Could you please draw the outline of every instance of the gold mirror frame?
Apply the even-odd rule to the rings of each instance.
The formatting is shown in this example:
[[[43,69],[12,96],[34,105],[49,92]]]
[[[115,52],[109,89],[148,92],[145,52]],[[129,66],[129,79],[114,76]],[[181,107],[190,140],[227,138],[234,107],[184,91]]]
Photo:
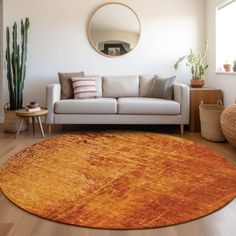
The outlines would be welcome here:
[[[138,16],[134,10],[128,6],[122,3],[116,2],[109,2],[111,3],[106,3],[101,5],[94,10],[89,19],[88,23],[87,32],[89,40],[90,43],[94,50],[100,54],[107,57],[111,58],[115,58],[120,57],[126,55],[130,52],[134,50],[138,44],[139,40],[140,40],[141,32],[141,24],[140,20]],[[139,29],[139,37],[134,47],[132,48],[128,52],[121,55],[115,56],[106,54],[100,51],[94,43],[93,38],[92,40],[91,30],[91,26],[92,20],[96,13],[102,8],[109,5],[118,5],[123,6],[130,10],[134,15],[136,17]]]

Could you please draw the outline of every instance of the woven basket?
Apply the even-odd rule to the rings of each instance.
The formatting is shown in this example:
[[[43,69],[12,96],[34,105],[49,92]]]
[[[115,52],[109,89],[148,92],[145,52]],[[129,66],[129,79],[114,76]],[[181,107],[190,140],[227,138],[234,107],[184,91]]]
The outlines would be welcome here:
[[[224,109],[224,107],[221,101],[220,100],[215,104],[200,104],[199,108],[201,127],[201,136],[210,141],[218,142],[222,142],[226,140],[222,132],[220,124],[220,116]]]
[[[236,104],[235,104],[226,108],[222,114],[221,117],[220,121],[222,130],[228,142],[234,147],[236,147]]]
[[[22,118],[18,117],[15,110],[10,110],[5,104],[4,109],[5,118],[4,125],[4,130],[5,132],[16,133],[18,129],[20,122]],[[20,131],[27,131],[28,129],[28,121],[26,118],[23,123]]]

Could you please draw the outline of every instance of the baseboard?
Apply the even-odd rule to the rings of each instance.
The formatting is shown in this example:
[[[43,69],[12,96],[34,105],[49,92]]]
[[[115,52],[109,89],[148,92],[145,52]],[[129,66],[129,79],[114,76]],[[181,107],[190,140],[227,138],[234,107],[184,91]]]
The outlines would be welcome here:
[[[3,123],[4,121],[4,117],[0,117],[0,123]]]

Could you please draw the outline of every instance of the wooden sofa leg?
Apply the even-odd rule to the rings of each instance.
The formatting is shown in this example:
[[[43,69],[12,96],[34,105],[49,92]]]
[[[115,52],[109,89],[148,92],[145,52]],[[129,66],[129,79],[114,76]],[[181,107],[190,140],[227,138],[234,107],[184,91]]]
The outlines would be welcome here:
[[[48,126],[48,130],[49,136],[51,134],[52,130],[52,124],[49,124]]]
[[[184,124],[180,124],[180,134],[183,135],[184,133]]]

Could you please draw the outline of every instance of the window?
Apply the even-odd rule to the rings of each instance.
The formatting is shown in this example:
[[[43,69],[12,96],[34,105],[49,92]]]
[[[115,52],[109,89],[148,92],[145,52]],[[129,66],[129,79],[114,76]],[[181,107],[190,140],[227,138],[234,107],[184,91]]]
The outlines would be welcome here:
[[[233,70],[233,61],[236,61],[236,31],[235,27],[236,17],[236,0],[232,0],[227,2],[223,5],[217,9],[216,16],[216,71],[228,72],[232,72]]]

